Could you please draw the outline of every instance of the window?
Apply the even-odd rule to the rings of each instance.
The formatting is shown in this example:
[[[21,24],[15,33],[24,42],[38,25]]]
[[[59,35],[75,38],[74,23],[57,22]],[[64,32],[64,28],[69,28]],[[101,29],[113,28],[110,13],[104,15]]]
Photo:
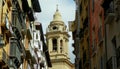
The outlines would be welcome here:
[[[53,39],[52,41],[53,47],[53,51],[57,51],[57,39]]]
[[[83,54],[83,65],[85,63],[87,58],[86,57],[86,51],[84,51]]]
[[[38,34],[36,32],[36,39],[38,39]]]
[[[6,5],[5,4],[5,2],[3,0],[2,6]]]
[[[79,12],[81,15],[82,11],[82,5],[79,5]]]
[[[94,38],[92,48],[92,56],[95,56],[96,54],[96,40]]]
[[[79,64],[79,69],[82,69],[82,61],[80,59]]]
[[[100,63],[100,69],[104,69],[103,62],[103,58],[101,56]]]
[[[115,50],[116,46],[116,37],[114,36],[112,40],[112,43],[114,47]]]
[[[112,56],[107,62],[107,69],[113,69]]]
[[[98,41],[101,42],[103,37],[102,36],[102,28],[101,25],[98,31]]]
[[[60,40],[60,46],[63,46],[63,42],[64,41]]]
[[[60,50],[61,54],[63,50],[63,42],[64,41],[60,40]]]
[[[117,67],[119,67],[120,65],[120,45],[118,49],[117,47]]]
[[[94,0],[92,0],[92,10],[94,13]]]

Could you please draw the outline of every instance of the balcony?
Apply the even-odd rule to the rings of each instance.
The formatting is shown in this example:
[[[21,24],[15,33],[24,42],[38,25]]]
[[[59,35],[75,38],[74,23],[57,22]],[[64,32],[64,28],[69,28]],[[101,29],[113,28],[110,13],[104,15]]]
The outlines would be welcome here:
[[[26,56],[27,60],[28,59],[32,58],[32,54],[33,48],[32,48],[30,43],[29,42],[28,46],[25,47],[26,53],[27,58]]]
[[[38,56],[38,60],[40,60],[41,62],[43,55],[42,56],[43,52],[43,51],[40,50],[36,52],[37,56]]]
[[[0,64],[5,65],[7,63],[7,59],[8,57],[4,49],[2,48],[0,48]]]
[[[32,30],[30,26],[30,24],[27,29],[27,36],[29,40],[32,39]]]
[[[20,30],[17,28],[19,27],[13,26],[12,27],[12,28],[15,34],[19,41],[20,40],[22,39],[22,36]]]
[[[41,44],[43,43],[38,40],[34,40],[34,45],[35,51],[38,51],[38,49],[41,49],[42,51],[41,46],[44,46]]]
[[[37,56],[35,52],[31,52],[33,53],[32,58],[33,59],[31,59],[33,64],[36,64],[37,62]]]
[[[26,50],[26,54],[27,58],[26,56],[27,59],[31,59],[31,61],[33,64],[37,63],[35,56],[35,54],[34,50],[31,45],[31,43],[29,43],[29,46],[25,48]]]
[[[9,68],[12,69],[17,69],[18,65],[17,67],[15,63],[14,64],[15,59],[9,59],[8,62]]]
[[[23,45],[17,38],[13,37],[12,36],[9,40],[10,44],[10,46],[9,50],[10,48],[9,52],[9,56],[10,58],[13,62],[17,68],[19,67],[22,62],[21,58],[23,57],[24,59],[26,57],[25,50]]]
[[[10,40],[10,48],[9,57],[12,59],[16,59],[16,62],[17,60],[20,64],[21,62],[21,54],[23,53],[21,53],[19,45],[17,39],[16,39],[13,37],[11,37]]]

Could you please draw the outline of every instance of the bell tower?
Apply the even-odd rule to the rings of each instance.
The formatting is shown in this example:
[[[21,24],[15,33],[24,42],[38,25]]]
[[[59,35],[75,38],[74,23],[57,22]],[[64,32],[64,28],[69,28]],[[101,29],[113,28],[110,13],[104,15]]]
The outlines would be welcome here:
[[[52,64],[52,68],[51,69],[72,69],[74,68],[70,68],[74,65],[69,61],[68,52],[68,43],[70,35],[69,35],[67,31],[67,27],[62,20],[62,17],[59,11],[58,6],[58,4],[56,10],[56,11],[54,15],[53,14],[53,19],[48,26],[47,30],[46,31],[46,38],[47,44],[49,51]],[[64,68],[64,67],[68,67],[66,68]],[[67,64],[69,65],[64,65]],[[62,67],[63,67],[63,68],[60,68]]]

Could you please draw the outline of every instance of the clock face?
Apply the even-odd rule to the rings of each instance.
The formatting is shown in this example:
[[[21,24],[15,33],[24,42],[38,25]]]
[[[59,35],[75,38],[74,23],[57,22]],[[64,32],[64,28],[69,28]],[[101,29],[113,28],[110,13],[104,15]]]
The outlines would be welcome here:
[[[57,30],[58,28],[59,27],[53,26],[53,30]]]

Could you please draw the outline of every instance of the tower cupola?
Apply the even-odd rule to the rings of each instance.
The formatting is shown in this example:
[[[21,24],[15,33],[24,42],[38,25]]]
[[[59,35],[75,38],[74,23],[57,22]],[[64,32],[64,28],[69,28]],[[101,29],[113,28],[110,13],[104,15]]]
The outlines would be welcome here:
[[[62,18],[58,8],[58,4],[56,10],[56,11],[53,17],[53,21],[62,21]]]

